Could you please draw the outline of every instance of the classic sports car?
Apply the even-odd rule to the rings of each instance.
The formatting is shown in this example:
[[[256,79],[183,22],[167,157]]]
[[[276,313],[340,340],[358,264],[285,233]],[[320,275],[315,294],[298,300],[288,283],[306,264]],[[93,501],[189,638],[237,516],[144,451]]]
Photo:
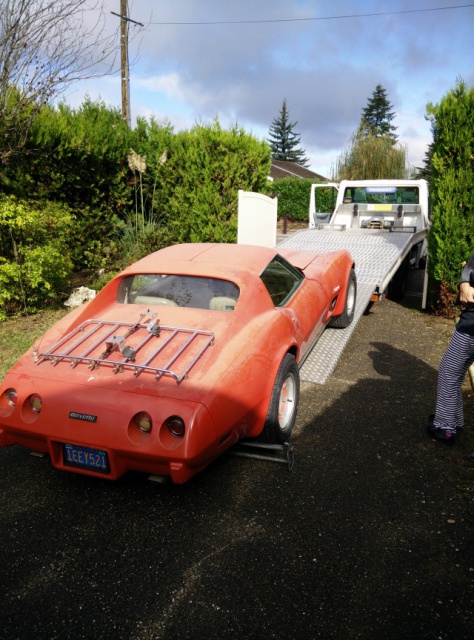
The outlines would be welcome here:
[[[242,438],[258,438],[269,443],[284,443],[290,436],[295,421],[299,396],[299,368],[327,323],[343,328],[352,322],[356,297],[356,281],[352,257],[344,250],[323,254],[231,244],[183,244],[159,250],[129,267],[109,283],[93,300],[67,315],[53,327],[16,363],[0,385],[0,446],[21,445],[35,451],[49,453],[55,468],[112,480],[130,470],[171,477],[174,482],[182,484]]]

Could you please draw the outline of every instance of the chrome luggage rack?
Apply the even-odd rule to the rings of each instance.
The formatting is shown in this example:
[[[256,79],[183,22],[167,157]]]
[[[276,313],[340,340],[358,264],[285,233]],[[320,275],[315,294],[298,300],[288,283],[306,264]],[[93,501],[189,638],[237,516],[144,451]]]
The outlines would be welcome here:
[[[149,311],[140,314],[138,322],[119,322],[89,318],[62,338],[47,351],[36,354],[37,365],[47,360],[53,365],[66,361],[74,368],[81,363],[87,363],[90,371],[102,366],[111,366],[114,373],[120,373],[131,369],[136,377],[143,372],[152,372],[157,380],[166,375],[171,376],[179,383],[188,376],[190,370],[208,347],[214,344],[215,334],[209,331],[179,327],[161,326],[157,317],[157,313]],[[161,344],[155,347],[158,338]],[[142,322],[148,315],[148,322]]]

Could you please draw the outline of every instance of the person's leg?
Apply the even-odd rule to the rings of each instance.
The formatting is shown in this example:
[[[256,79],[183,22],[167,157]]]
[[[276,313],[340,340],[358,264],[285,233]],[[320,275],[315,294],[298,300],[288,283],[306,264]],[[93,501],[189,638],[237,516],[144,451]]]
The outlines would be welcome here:
[[[474,362],[474,337],[454,331],[447,349],[441,361],[439,369],[436,408],[435,416],[430,430],[431,434],[438,439],[452,443],[457,429],[463,427],[464,421],[461,386],[469,366]]]

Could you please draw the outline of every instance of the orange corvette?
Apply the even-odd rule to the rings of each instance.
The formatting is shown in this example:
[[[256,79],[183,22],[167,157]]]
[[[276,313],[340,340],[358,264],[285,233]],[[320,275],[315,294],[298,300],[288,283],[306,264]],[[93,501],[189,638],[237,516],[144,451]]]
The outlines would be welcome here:
[[[49,454],[55,468],[112,480],[130,470],[171,477],[176,484],[185,482],[242,438],[258,438],[269,443],[283,443],[289,439],[295,421],[299,397],[299,368],[327,323],[343,328],[352,322],[357,294],[353,260],[345,250],[324,254],[227,244],[185,244],[165,248],[133,264],[110,282],[93,300],[67,315],[47,332],[13,367],[0,385],[0,446],[18,445]]]

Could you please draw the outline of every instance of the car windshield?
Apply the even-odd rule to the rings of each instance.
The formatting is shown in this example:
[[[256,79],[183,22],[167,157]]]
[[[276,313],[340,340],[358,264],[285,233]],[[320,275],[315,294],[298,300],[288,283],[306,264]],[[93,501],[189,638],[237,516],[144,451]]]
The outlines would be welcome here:
[[[296,269],[288,262],[280,256],[278,254],[267,266],[260,276],[270,295],[275,306],[281,306],[285,304],[300,285],[304,278],[303,274]]]
[[[232,312],[236,306],[239,295],[239,288],[235,283],[225,280],[214,278],[184,275],[156,274],[138,274],[125,277],[120,283],[117,294],[117,302],[128,304],[139,304],[165,306],[174,306]]]
[[[418,187],[381,187],[376,186],[372,187],[349,187],[345,189],[344,196],[344,203],[375,204],[419,204],[419,191]]]

